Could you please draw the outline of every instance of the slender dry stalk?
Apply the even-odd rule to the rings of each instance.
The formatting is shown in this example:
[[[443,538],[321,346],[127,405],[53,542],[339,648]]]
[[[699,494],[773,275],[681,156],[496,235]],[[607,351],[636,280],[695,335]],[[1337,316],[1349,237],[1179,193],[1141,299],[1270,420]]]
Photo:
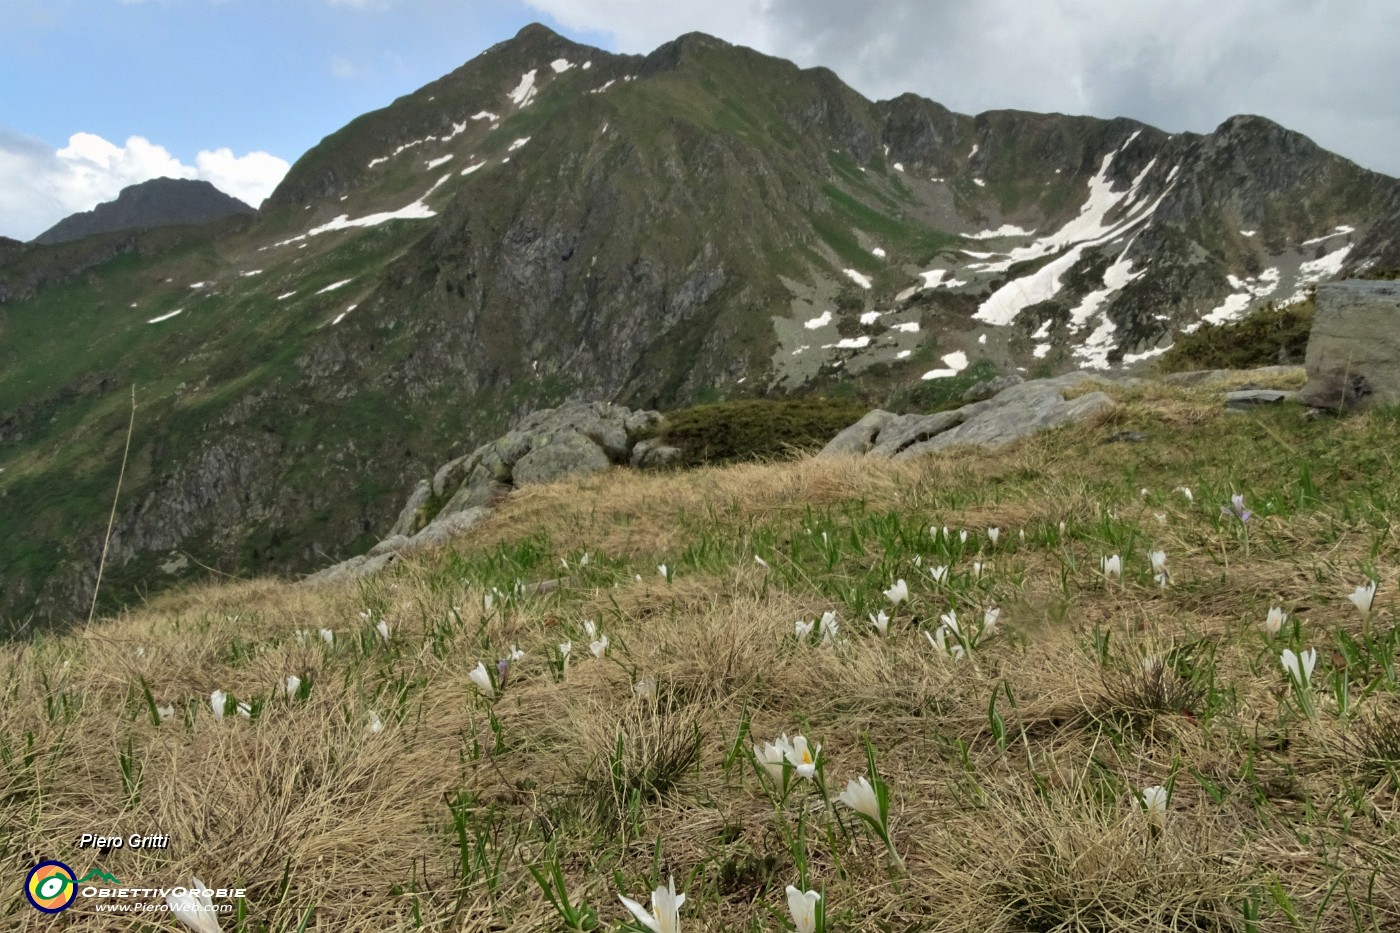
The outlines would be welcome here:
[[[133,433],[136,410],[135,385],[131,389],[131,411],[120,470],[112,508],[102,550],[87,626],[91,626],[94,618],[103,574],[122,485],[129,454],[131,440]]]

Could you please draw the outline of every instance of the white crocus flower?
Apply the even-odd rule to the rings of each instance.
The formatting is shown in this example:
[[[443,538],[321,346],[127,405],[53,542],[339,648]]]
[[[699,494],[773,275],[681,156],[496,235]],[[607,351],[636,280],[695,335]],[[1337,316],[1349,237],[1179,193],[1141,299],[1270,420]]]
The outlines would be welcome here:
[[[787,743],[785,734],[776,742],[772,742],[761,745],[754,743],[753,750],[755,759],[765,770],[776,786],[781,786],[785,757],[784,748]]]
[[[945,583],[948,578],[949,567],[945,565],[928,569],[929,573],[935,583]]]
[[[572,641],[566,641],[558,645],[558,649],[562,660],[566,661],[572,649]]]
[[[642,905],[624,896],[620,896],[621,901],[639,923],[655,933],[680,933],[679,909],[685,903],[685,894],[676,894],[674,878],[669,878],[667,887],[659,887],[651,893],[651,912],[647,911]]]
[[[1168,518],[1166,513],[1162,513],[1154,512],[1153,515],[1158,524],[1165,525],[1167,522]]]
[[[1117,553],[1109,557],[1105,557],[1101,558],[1101,569],[1106,577],[1117,580],[1121,578],[1121,557]]]
[[[810,638],[815,628],[816,624],[815,620],[806,621],[798,620],[795,624],[795,635],[800,640],[806,640]]]
[[[831,642],[836,638],[839,626],[834,611],[828,611],[823,614],[820,623],[820,630],[821,640],[823,644],[827,644]]]
[[[984,565],[980,562],[973,562],[973,573],[975,579],[980,579],[983,573]]]
[[[821,748],[820,743],[813,749],[803,735],[797,735],[790,741],[779,740],[786,758],[794,767],[800,777],[811,779],[816,773],[816,760]]]
[[[595,658],[601,658],[605,655],[609,645],[609,641],[608,636],[602,635],[596,640],[590,643],[590,650]]]
[[[517,646],[513,644],[510,651],[509,658],[512,663],[516,663],[522,660],[526,657],[526,653]]]
[[[1137,800],[1139,808],[1146,812],[1149,822],[1159,831],[1164,831],[1167,817],[1169,799],[1166,789],[1158,784],[1143,789]]]
[[[878,795],[866,777],[848,781],[847,788],[837,797],[838,801],[867,817],[877,824],[882,824]]]
[[[1163,588],[1167,586],[1170,580],[1170,574],[1166,565],[1166,555],[1164,551],[1160,550],[1155,550],[1150,552],[1150,559],[1155,581]]]
[[[1194,503],[1194,497],[1190,488],[1185,486],[1181,486],[1172,491],[1181,493],[1189,503]]]
[[[633,686],[633,690],[636,695],[644,699],[650,699],[655,697],[656,691],[655,681],[649,678],[637,681]]]
[[[236,709],[237,714],[245,718],[251,719],[251,708],[249,704],[245,702],[239,702]]]
[[[380,715],[375,711],[368,711],[368,724],[365,731],[369,734],[378,734],[382,732],[384,725]]]
[[[175,712],[175,708],[173,704],[166,706],[157,706],[157,714],[162,721],[167,720],[173,717]]]
[[[899,579],[890,589],[883,591],[883,595],[892,603],[896,605],[908,599],[908,588],[905,579]]]
[[[1280,607],[1271,607],[1264,622],[1264,628],[1268,635],[1273,636],[1277,635],[1287,620],[1287,616]]]
[[[210,704],[216,721],[222,721],[225,713],[227,696],[224,691],[215,689],[210,695]]]
[[[1309,688],[1311,676],[1316,664],[1316,649],[1309,649],[1297,654],[1290,649],[1284,649],[1281,653],[1281,663],[1285,670],[1299,688],[1305,690]]]
[[[957,619],[955,609],[940,615],[940,622],[955,635],[960,634],[960,627]]]
[[[668,569],[666,564],[658,565],[658,572],[661,577],[669,581]]]
[[[1000,531],[999,527],[989,527],[987,531],[988,538],[993,546],[997,544],[999,539]]]
[[[997,628],[999,616],[1001,611],[999,608],[989,608],[984,612],[983,627],[983,635],[992,634]]]
[[[595,621],[591,620],[585,620],[583,624],[586,635],[588,639],[592,640],[597,638],[598,632]]]
[[[925,630],[923,634],[935,651],[942,654],[947,654],[947,631],[946,627],[941,626],[932,633]]]
[[[490,612],[494,605],[494,595],[491,593],[486,593],[483,597],[483,607],[486,612]]]
[[[1067,526],[1065,521],[1060,521],[1058,524],[1058,531],[1061,536],[1065,534]]]
[[[954,643],[949,650],[950,656],[955,660],[963,660],[966,656],[966,652],[963,645]]]
[[[887,637],[888,633],[889,618],[885,612],[882,610],[875,614],[870,614],[869,619],[871,623],[878,631],[882,637]]]
[[[323,641],[329,646],[334,646],[335,638],[335,634],[332,630],[324,628],[320,630],[320,635]]]
[[[380,619],[375,626],[376,630],[384,643],[388,643],[390,639],[390,630],[386,621]]]
[[[289,675],[285,680],[283,687],[283,692],[286,697],[293,697],[297,693],[302,682],[301,678],[295,675]]]
[[[1347,597],[1357,608],[1363,616],[1369,615],[1378,583],[1370,580],[1366,585],[1360,586]]]
[[[754,559],[757,564],[761,567],[765,569],[769,569],[769,564],[756,554]]]
[[[174,889],[166,895],[166,901],[172,914],[183,924],[197,933],[220,933],[221,929],[211,898],[205,891],[209,889],[195,876],[192,887],[177,895]]]
[[[968,533],[965,529],[960,531],[959,536],[961,543],[966,543],[968,537]]]
[[[816,917],[817,905],[821,898],[820,892],[812,890],[804,892],[789,884],[786,889],[788,907],[797,933],[816,933]]]
[[[495,698],[495,690],[488,672],[483,662],[478,662],[477,666],[469,673],[469,677],[483,695],[489,698]]]

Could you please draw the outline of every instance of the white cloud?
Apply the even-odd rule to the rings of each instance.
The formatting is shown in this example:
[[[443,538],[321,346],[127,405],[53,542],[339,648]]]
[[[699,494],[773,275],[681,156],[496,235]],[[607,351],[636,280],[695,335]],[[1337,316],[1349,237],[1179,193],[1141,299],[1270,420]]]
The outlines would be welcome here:
[[[75,133],[65,147],[55,150],[40,141],[0,129],[0,235],[29,240],[69,214],[90,209],[117,196],[122,188],[158,177],[168,177],[206,180],[221,190],[256,207],[269,195],[290,167],[286,161],[265,152],[252,152],[237,157],[228,147],[198,152],[193,166],[181,162],[165,148],[139,136],[131,136],[121,147],[93,133]]]
[[[334,56],[331,60],[330,68],[332,76],[342,79],[347,79],[355,77],[358,72],[354,64],[347,59],[339,56]]]

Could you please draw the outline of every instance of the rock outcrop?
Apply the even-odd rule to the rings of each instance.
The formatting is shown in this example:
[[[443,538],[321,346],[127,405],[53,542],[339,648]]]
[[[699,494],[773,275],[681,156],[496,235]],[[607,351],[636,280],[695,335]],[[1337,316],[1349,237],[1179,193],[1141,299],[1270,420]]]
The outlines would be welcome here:
[[[1044,429],[1078,421],[1113,409],[1116,403],[1100,390],[1067,400],[1066,391],[1092,381],[1112,381],[1090,373],[1077,372],[1050,379],[1014,383],[990,398],[947,411],[930,414],[895,415],[876,410],[841,432],[824,448],[818,456],[865,455],[905,460],[961,444],[997,448]],[[1140,380],[1117,380],[1118,385]]]
[[[1372,403],[1400,404],[1400,281],[1344,281],[1319,285],[1316,295],[1316,310],[1304,363],[1308,379],[1299,400],[1312,407],[1340,411]]]
[[[680,452],[647,435],[662,421],[656,411],[635,411],[605,402],[574,402],[530,414],[507,434],[443,465],[432,478],[417,482],[387,537],[365,554],[343,561],[306,578],[303,583],[324,583],[373,575],[398,558],[443,544],[477,526],[514,489],[604,471],[615,465],[653,466],[672,462]]]

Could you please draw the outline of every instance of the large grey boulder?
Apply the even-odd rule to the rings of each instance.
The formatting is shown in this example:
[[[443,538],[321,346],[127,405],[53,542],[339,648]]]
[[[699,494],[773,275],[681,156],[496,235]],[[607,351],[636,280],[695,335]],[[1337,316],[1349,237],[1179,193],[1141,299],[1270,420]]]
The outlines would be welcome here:
[[[822,455],[861,454],[884,458],[908,459],[963,443],[995,448],[1045,429],[1077,421],[1112,409],[1116,403],[1102,392],[1092,392],[1073,399],[1065,399],[1068,392],[1084,387],[1086,383],[1114,381],[1094,373],[1074,372],[1050,379],[1028,381],[1007,380],[1008,385],[993,397],[944,412],[898,416],[875,410],[836,436],[823,451]],[[1135,378],[1130,384],[1141,384]]]
[[[1300,401],[1312,407],[1343,410],[1374,403],[1400,404],[1400,281],[1343,281],[1319,285],[1316,294],[1316,309],[1305,359],[1308,380],[1300,395]]]
[[[386,538],[365,555],[349,559],[307,578],[304,582],[315,583],[355,578],[380,571],[400,555],[408,555],[442,544],[470,530],[491,514],[499,503],[516,488],[599,472],[615,464],[660,465],[679,459],[681,451],[655,440],[637,440],[653,431],[662,419],[655,411],[635,411],[606,402],[568,402],[556,408],[538,411],[525,417],[504,435],[444,464],[431,478],[418,481]],[[426,527],[419,527],[432,500],[447,500]]]
[[[413,490],[390,531],[390,536],[402,536],[411,535],[418,530],[420,513],[432,497],[433,489],[433,484],[426,480],[420,480]]]
[[[962,406],[955,410],[940,412],[929,415],[910,415],[897,419],[881,434],[871,451],[872,455],[882,457],[894,457],[915,446],[926,442],[998,406],[996,400],[985,400]]]
[[[964,392],[961,400],[966,403],[970,403],[988,399],[1013,386],[1023,383],[1025,379],[1017,373],[1010,373],[976,383]]]
[[[648,438],[635,443],[630,458],[631,466],[638,468],[651,468],[670,465],[678,462],[684,453],[678,448],[667,445],[659,438]]]
[[[1079,421],[1113,409],[1116,403],[1103,392],[1093,392],[1066,402],[1060,392],[1052,391],[1028,393],[1011,403],[1001,405],[923,442],[910,446],[897,455],[896,459],[906,459],[964,444],[998,448],[1040,431]]]
[[[612,464],[607,451],[590,437],[568,427],[537,438],[531,449],[513,465],[512,479],[516,488],[553,482],[566,478],[594,473],[608,469]]]
[[[404,555],[411,555],[431,547],[444,544],[478,525],[493,513],[494,509],[482,507],[474,507],[450,515],[440,516],[410,539],[399,546],[397,552]]]
[[[874,444],[876,438],[897,415],[878,409],[869,412],[854,424],[841,431],[818,453],[817,457],[828,457],[850,455],[863,455],[869,453]]]

